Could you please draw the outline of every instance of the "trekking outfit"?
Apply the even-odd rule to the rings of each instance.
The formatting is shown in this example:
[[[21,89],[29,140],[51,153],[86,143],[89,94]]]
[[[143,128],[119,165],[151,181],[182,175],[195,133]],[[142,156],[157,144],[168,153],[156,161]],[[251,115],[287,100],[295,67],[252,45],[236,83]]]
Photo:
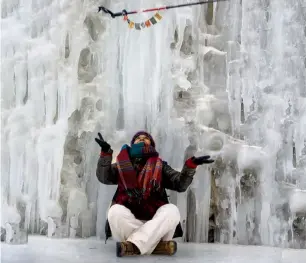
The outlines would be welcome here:
[[[171,239],[178,237],[182,237],[183,233],[180,221],[180,213],[178,209],[175,205],[169,203],[166,191],[166,189],[182,192],[186,191],[193,179],[197,165],[214,162],[209,156],[197,157],[199,158],[192,157],[186,161],[181,172],[174,170],[164,161],[159,158],[159,154],[155,149],[155,143],[151,135],[146,132],[142,131],[135,134],[131,142],[131,146],[124,145],[117,157],[117,162],[112,164],[112,150],[110,146],[99,133],[100,139],[96,139],[97,143],[101,146],[101,152],[97,167],[96,174],[99,181],[104,184],[109,185],[118,185],[108,212],[105,228],[106,239],[112,236],[117,241],[117,256],[144,254],[161,254],[174,255],[177,249],[177,243]],[[150,139],[151,145],[147,145],[142,142],[134,144],[135,139],[140,135],[144,135]]]

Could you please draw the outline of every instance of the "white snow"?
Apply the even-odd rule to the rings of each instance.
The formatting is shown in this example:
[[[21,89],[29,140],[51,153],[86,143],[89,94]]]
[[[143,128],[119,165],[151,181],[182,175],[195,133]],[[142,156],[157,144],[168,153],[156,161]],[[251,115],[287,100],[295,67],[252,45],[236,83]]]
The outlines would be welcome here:
[[[306,190],[294,189],[290,197],[290,208],[293,213],[306,213]]]

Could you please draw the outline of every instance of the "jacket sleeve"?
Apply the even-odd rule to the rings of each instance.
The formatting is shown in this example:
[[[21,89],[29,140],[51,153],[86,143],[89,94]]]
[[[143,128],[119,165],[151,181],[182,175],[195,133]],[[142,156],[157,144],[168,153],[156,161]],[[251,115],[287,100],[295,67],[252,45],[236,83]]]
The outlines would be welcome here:
[[[192,163],[191,159],[188,159],[185,163],[181,172],[175,170],[166,163],[168,162],[163,162],[163,166],[162,170],[163,176],[163,184],[164,188],[171,190],[173,190],[179,192],[185,192],[192,182],[194,176],[196,171],[196,165]]]
[[[112,164],[112,154],[104,154],[102,152],[98,161],[96,172],[96,175],[99,181],[104,184],[109,185],[114,185],[118,184],[118,169],[116,163]]]

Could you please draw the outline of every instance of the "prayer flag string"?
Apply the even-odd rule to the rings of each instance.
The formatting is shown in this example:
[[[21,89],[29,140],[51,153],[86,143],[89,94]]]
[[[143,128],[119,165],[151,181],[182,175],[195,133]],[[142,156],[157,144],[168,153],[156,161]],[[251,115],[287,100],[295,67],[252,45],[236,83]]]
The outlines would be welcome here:
[[[123,20],[128,22],[128,27],[131,29],[140,30],[151,27],[153,25],[157,24],[162,18],[162,17],[159,12],[157,12],[149,19],[143,22],[139,23],[137,23],[129,19],[128,14],[127,16],[126,12],[124,13],[123,14]]]

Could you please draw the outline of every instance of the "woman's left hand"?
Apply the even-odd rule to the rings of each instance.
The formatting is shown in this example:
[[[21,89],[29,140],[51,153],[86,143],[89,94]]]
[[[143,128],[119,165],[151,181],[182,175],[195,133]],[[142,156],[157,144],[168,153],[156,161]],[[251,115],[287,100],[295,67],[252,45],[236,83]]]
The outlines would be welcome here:
[[[209,155],[205,155],[207,156],[193,157],[191,158],[192,162],[197,165],[208,164],[213,163],[214,161],[212,158],[211,160]]]

